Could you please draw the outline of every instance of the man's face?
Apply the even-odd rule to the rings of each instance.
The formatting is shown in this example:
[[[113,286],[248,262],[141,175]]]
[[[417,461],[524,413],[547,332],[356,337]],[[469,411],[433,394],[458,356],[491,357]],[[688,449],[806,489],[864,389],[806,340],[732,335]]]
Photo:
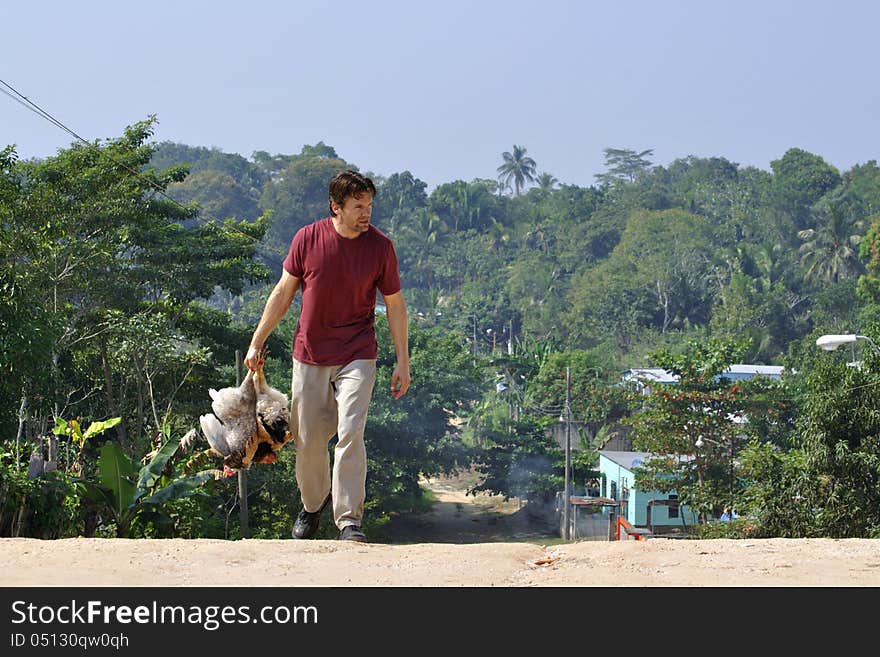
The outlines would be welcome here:
[[[336,212],[336,217],[338,226],[345,237],[356,237],[368,230],[370,223],[373,199],[371,194],[365,193],[360,195],[347,197],[342,207],[333,202],[333,208]]]

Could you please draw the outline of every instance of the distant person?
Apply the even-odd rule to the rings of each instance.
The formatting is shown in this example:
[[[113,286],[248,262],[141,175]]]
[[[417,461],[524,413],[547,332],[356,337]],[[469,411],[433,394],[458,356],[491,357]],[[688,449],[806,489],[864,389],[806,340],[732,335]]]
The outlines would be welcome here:
[[[731,511],[731,509],[729,506],[725,506],[722,514],[720,517],[720,522],[727,522],[731,520],[739,517],[735,511]]]
[[[302,290],[301,309],[292,347],[293,363],[290,432],[296,451],[295,473],[303,504],[291,532],[296,539],[312,538],[318,529],[322,511],[332,502],[333,517],[341,540],[366,541],[362,528],[367,466],[364,432],[376,374],[377,342],[374,325],[377,290],[382,294],[397,361],[391,377],[391,395],[399,400],[410,386],[407,311],[401,289],[396,254],[391,240],[370,223],[373,198],[377,194],[373,181],[359,173],[348,169],[335,175],[328,186],[330,215],[298,230],[293,238],[280,279],[269,296],[260,321],[252,337],[244,364],[255,370],[262,345],[287,312],[298,288]],[[334,435],[338,436],[331,475],[328,445]]]

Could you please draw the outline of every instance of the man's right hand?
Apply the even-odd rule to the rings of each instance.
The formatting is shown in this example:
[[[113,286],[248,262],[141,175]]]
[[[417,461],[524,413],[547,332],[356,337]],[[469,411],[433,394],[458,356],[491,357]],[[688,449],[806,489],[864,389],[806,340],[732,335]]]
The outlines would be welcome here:
[[[255,371],[258,367],[260,359],[261,347],[255,347],[254,345],[250,345],[244,361],[245,366],[251,371]]]

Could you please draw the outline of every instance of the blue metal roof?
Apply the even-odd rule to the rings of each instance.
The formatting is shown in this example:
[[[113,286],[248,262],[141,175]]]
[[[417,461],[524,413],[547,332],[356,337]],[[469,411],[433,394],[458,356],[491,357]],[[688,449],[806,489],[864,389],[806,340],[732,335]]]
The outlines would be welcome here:
[[[733,364],[715,378],[726,378],[732,380],[743,380],[752,378],[756,376],[765,376],[772,379],[779,380],[785,367],[780,366],[741,364]],[[624,372],[622,376],[623,380],[636,380],[646,385],[654,383],[674,384],[678,382],[678,376],[662,368],[633,368]]]

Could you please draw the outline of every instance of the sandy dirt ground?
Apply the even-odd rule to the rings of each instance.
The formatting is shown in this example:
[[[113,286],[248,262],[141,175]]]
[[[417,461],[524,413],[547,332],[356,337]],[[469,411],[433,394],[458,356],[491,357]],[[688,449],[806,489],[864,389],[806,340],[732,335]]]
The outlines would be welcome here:
[[[562,542],[551,528],[536,522],[516,500],[503,501],[496,497],[465,495],[461,479],[438,479],[424,482],[438,498],[431,512],[396,518],[380,541],[363,544],[326,540],[129,540],[76,538],[52,541],[12,538],[0,539],[0,586],[137,586],[392,587],[665,587],[871,587],[880,586],[880,540],[841,539],[690,540],[655,538],[643,541],[592,541]]]

